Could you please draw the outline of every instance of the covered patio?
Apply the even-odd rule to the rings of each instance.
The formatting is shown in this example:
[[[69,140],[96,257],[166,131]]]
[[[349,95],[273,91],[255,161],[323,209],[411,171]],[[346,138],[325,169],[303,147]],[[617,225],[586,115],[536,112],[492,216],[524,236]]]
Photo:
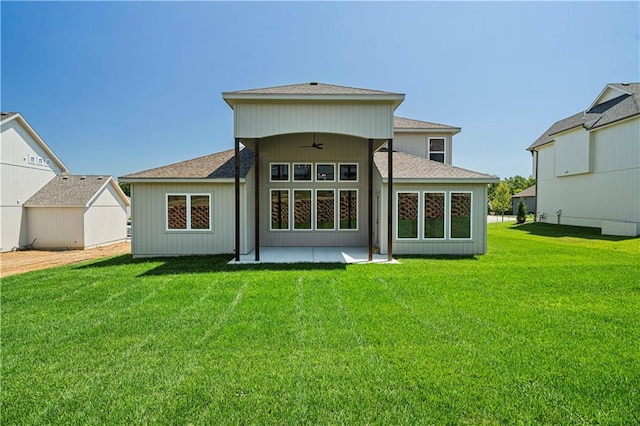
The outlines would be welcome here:
[[[260,260],[256,260],[254,251],[241,255],[239,260],[233,259],[228,264],[249,264],[272,263],[344,263],[348,264],[381,263],[398,264],[399,262],[394,259],[388,260],[387,255],[375,254],[374,253],[370,261],[368,247],[260,247]]]

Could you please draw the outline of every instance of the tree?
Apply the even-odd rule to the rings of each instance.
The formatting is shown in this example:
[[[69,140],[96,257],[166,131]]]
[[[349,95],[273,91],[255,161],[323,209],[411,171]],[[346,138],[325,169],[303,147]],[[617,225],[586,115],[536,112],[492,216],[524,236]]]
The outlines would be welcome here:
[[[520,198],[517,208],[517,223],[521,224],[526,222],[527,208],[525,203],[524,202],[523,198]]]
[[[501,181],[498,185],[495,191],[491,200],[493,211],[501,213],[503,217],[505,212],[510,210],[512,205],[511,202],[511,194],[509,186],[505,181]]]
[[[535,179],[530,175],[528,178],[518,175],[511,177],[503,179],[508,185],[512,196],[513,195],[535,184]]]
[[[125,194],[126,195],[129,197],[130,197],[130,184],[125,182],[118,182],[119,187],[120,187]]]

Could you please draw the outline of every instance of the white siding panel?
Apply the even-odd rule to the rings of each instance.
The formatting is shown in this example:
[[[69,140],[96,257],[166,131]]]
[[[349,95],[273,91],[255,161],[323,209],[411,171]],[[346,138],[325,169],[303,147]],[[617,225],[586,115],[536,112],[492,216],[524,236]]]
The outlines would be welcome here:
[[[589,173],[592,169],[591,164],[591,150],[589,133],[584,128],[580,127],[579,129],[557,136],[555,140],[555,176],[569,176],[577,174]]]
[[[25,215],[22,211],[22,204],[53,178],[60,170],[54,163],[38,165],[38,158],[47,159],[47,155],[41,147],[16,119],[1,125],[0,143],[0,251],[7,251],[19,246],[23,246],[29,243],[26,228]],[[36,164],[29,164],[30,157],[35,158]]]
[[[47,249],[80,249],[84,248],[84,233],[83,220],[84,208],[55,208],[32,207],[25,208],[28,225],[27,228],[28,239],[31,243],[35,238],[34,248]]]
[[[537,210],[545,216],[542,221],[550,223],[557,223],[581,226],[600,227],[603,220],[609,220],[640,223],[640,157],[640,119],[635,119],[592,132],[593,166],[593,173],[559,178],[551,177],[542,170],[548,171],[552,157],[546,154],[549,148],[540,149]]]
[[[538,181],[543,181],[551,179],[555,179],[555,145],[552,143],[544,146],[538,149]]]
[[[134,256],[160,256],[193,255],[232,253],[234,249],[234,216],[235,196],[233,183],[195,183],[191,184],[175,183],[168,184],[142,183],[133,183],[132,240],[132,252]],[[212,194],[212,231],[166,231],[166,193],[187,193]]]
[[[107,185],[97,196],[89,207],[85,210],[84,223],[85,247],[93,247],[122,241],[126,240],[126,225],[127,217],[126,206],[115,190],[111,185]]]
[[[327,103],[317,104],[295,103],[290,104],[280,103],[266,103],[260,104],[238,103],[235,108],[234,121],[235,137],[244,138],[252,138],[304,132],[321,132],[350,135],[367,138],[382,139],[392,138],[393,133],[393,114],[392,107],[388,104],[339,104]]]

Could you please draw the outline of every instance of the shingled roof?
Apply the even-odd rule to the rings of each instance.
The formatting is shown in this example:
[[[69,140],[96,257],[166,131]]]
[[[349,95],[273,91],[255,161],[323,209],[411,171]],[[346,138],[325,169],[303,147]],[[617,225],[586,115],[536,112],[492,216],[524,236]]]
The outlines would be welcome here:
[[[111,182],[116,188],[117,186],[111,176],[99,175],[60,175],[55,177],[24,203],[24,207],[63,206],[69,207],[72,206],[87,206],[94,196],[105,186]],[[120,195],[126,200],[124,194]]]
[[[458,180],[462,181],[475,180],[479,180],[483,182],[494,181],[498,181],[497,177],[490,175],[476,172],[420,157],[406,153],[393,151],[393,179],[442,180]],[[383,179],[388,179],[388,151],[382,150],[374,154],[374,162]]]
[[[556,122],[537,139],[526,149],[531,150],[537,147],[555,141],[554,135],[558,133],[582,126],[590,130],[598,128],[636,115],[640,115],[640,83],[613,83],[606,85],[622,90],[627,93],[594,106],[588,110],[580,112]]]
[[[397,129],[430,129],[455,130],[459,131],[461,128],[442,124],[412,119],[396,116],[394,116],[394,128]]]
[[[226,94],[267,94],[290,95],[398,95],[398,93],[387,92],[383,91],[335,85],[327,84],[316,82],[303,83],[279,86],[261,88],[228,92]]]
[[[229,179],[234,178],[235,163],[234,160],[234,149],[225,151],[152,169],[135,173],[120,177],[119,180],[136,179]],[[254,156],[253,152],[247,149],[242,149],[240,153],[240,177],[245,178],[254,161]]]
[[[536,185],[532,185],[532,186],[521,191],[513,195],[511,198],[532,197],[536,196]]]
[[[12,116],[18,114],[15,112],[1,112],[0,115],[0,120],[4,120],[11,117]]]

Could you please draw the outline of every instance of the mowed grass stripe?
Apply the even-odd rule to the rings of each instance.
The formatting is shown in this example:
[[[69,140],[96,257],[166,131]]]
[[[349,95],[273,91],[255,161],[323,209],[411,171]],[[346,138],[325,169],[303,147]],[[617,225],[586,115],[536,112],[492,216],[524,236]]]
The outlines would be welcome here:
[[[401,265],[296,265],[228,266],[226,256],[135,261],[122,257],[3,279],[2,418],[8,424],[56,423],[93,424],[132,423],[299,424],[372,423],[381,424],[468,423],[581,424],[585,423],[632,424],[639,419],[640,359],[640,329],[637,319],[640,303],[640,239],[603,238],[581,228],[501,224],[489,226],[489,254],[472,258],[401,258]]]

